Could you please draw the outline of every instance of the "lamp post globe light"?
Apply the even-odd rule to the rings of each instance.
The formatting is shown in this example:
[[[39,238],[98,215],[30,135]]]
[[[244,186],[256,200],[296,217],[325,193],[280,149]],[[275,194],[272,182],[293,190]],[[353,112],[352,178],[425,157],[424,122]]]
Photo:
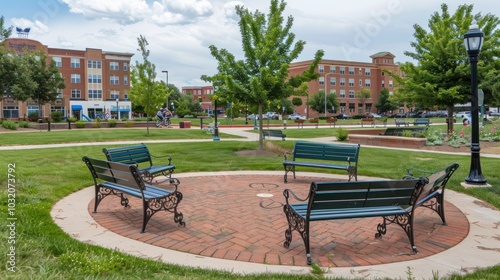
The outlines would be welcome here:
[[[486,184],[486,180],[482,174],[480,162],[479,126],[478,103],[478,83],[477,70],[478,56],[481,50],[484,38],[484,34],[478,27],[476,21],[473,21],[468,32],[464,36],[464,44],[468,55],[468,59],[471,65],[471,116],[472,114],[471,123],[472,134],[471,141],[471,162],[469,174],[465,181],[467,184],[476,185],[482,185]]]

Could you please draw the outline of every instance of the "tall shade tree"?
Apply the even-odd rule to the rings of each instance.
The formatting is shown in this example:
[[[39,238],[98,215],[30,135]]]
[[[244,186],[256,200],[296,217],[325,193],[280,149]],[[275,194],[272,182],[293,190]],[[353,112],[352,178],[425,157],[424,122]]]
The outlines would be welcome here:
[[[498,58],[500,54],[500,31],[497,27],[499,23],[499,18],[491,14],[473,14],[473,5],[460,5],[454,14],[450,14],[446,4],[441,4],[441,13],[437,12],[431,15],[427,30],[417,24],[414,25],[414,36],[416,40],[410,44],[414,51],[406,51],[405,55],[417,61],[417,65],[407,61],[399,67],[405,74],[403,78],[393,73],[391,74],[399,84],[398,95],[401,101],[418,105],[427,108],[439,107],[448,109],[448,130],[453,131],[453,111],[454,105],[470,102],[471,98],[470,73],[470,66],[467,59],[467,54],[463,42],[463,35],[468,31],[472,21],[476,20],[480,28],[484,33],[484,44],[480,54],[478,67],[479,81],[489,72],[499,68]]]
[[[150,51],[147,49],[148,43],[147,39],[142,35],[137,38],[139,47],[138,50],[142,55],[143,61],[142,63],[136,60],[135,66],[132,67],[131,76],[131,89],[129,95],[131,101],[135,104],[144,107],[144,112],[148,115],[147,122],[147,134],[149,137],[149,116],[155,116],[158,109],[162,107],[168,95],[166,86],[163,82],[155,81],[156,75],[156,67],[149,59]]]
[[[263,107],[266,103],[287,98],[293,95],[304,95],[307,91],[307,82],[318,78],[319,74],[314,71],[323,55],[323,51],[319,50],[309,68],[299,75],[290,77],[288,71],[290,63],[302,52],[305,42],[300,40],[294,43],[295,39],[295,34],[291,32],[293,17],[284,18],[283,15],[286,5],[285,1],[271,0],[268,16],[258,11],[252,12],[242,6],[236,6],[236,12],[240,18],[239,24],[242,41],[243,52],[245,57],[243,60],[236,60],[235,56],[225,49],[220,49],[213,45],[209,47],[211,54],[218,62],[218,73],[212,76],[202,76],[203,80],[211,82],[217,89],[214,95],[218,102],[241,102],[258,108],[259,117],[259,149],[263,149],[262,120]]]
[[[21,65],[17,70],[23,70],[28,72],[17,74],[21,76],[16,80],[26,84],[17,84],[12,96],[18,100],[25,101],[30,98],[39,105],[39,118],[43,117],[41,108],[45,104],[56,101],[57,97],[61,94],[58,92],[66,87],[64,80],[54,60],[47,56],[42,50],[40,50],[33,52],[25,52],[20,60],[21,64],[26,63],[24,68]],[[47,114],[50,119],[50,112]],[[27,74],[28,76],[21,77]]]
[[[316,111],[319,113],[325,113],[325,91],[320,89],[317,93],[313,94],[306,104],[310,106],[312,110]],[[327,111],[332,112],[333,112],[332,108],[339,108],[339,102],[336,94],[328,94],[326,98],[326,105]]]
[[[5,21],[4,20],[4,16],[1,16],[0,19],[0,45],[2,45],[5,40],[6,39],[10,37],[12,33],[13,27],[14,26],[12,26],[5,28],[4,25]]]
[[[380,96],[378,101],[376,105],[378,112],[383,113],[389,112],[398,108],[397,104],[394,100],[390,98],[390,93],[388,89],[387,88],[383,88],[380,93]]]
[[[362,109],[363,111],[366,109],[365,106],[366,101],[371,97],[371,92],[369,88],[363,87],[360,90],[355,92],[355,98],[359,99],[362,105]],[[369,112],[364,112],[367,113]]]

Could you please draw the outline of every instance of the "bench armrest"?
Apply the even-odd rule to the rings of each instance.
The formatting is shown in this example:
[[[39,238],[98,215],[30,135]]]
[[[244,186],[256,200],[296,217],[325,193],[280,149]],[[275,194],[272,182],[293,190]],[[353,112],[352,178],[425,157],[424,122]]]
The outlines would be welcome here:
[[[296,200],[301,201],[308,201],[309,199],[309,195],[305,198],[304,199],[300,198],[296,195],[295,195],[293,191],[289,189],[285,189],[283,192],[284,198],[285,196],[286,204],[289,204],[289,199],[290,195],[294,197]]]
[[[415,168],[408,168],[406,171],[406,176],[405,174],[404,179],[415,178],[422,177],[418,175],[425,175],[427,176],[433,174],[433,172],[431,172]]]
[[[169,162],[169,165],[171,165],[172,157],[169,155],[165,155],[159,156],[151,155],[152,157],[157,158],[163,158],[167,157]]]

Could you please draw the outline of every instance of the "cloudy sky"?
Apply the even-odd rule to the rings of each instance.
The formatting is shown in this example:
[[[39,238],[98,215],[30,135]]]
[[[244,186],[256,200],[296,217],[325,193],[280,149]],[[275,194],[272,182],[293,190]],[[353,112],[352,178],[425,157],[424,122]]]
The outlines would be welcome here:
[[[239,59],[243,58],[241,50],[241,39],[234,7],[240,4],[253,11],[258,10],[268,14],[269,0],[244,1],[204,0],[10,0],[3,0],[0,15],[4,15],[6,26],[31,27],[30,38],[50,47],[84,50],[89,47],[110,51],[136,53],[132,58],[132,65],[143,57],[138,53],[137,37],[144,35],[149,43],[150,59],[157,67],[157,79],[166,80],[166,74],[160,71],[169,71],[169,83],[178,87],[204,85],[199,76],[216,74],[216,60],[210,55],[208,47],[212,45],[229,50]],[[410,44],[413,39],[413,25],[418,24],[426,27],[432,14],[440,9],[441,3],[447,3],[452,14],[461,2],[449,0],[445,1],[425,0],[357,0],[345,1],[323,0],[287,0],[286,14],[295,17],[292,32],[296,33],[296,38],[308,42],[298,61],[312,59],[318,48],[325,51],[324,59],[347,60],[370,62],[369,56],[380,51],[389,51],[396,56],[396,61],[403,62],[408,60],[403,51],[412,51]],[[474,13],[490,13],[500,16],[500,6],[493,0],[469,0],[468,4],[474,3]],[[12,37],[18,37],[14,31]]]

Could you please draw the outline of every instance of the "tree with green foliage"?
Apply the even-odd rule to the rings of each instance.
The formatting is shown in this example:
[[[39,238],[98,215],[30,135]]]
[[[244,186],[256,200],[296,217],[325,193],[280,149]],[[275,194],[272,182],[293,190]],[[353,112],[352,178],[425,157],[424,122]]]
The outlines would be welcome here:
[[[22,73],[18,72],[17,74],[21,76],[15,81],[23,84],[15,84],[12,96],[14,98],[21,101],[26,101],[30,99],[36,102],[39,106],[39,118],[42,118],[42,106],[48,103],[56,101],[60,93],[58,92],[66,87],[64,80],[54,60],[47,56],[43,50],[40,50],[32,52],[25,52],[19,61],[21,65],[18,69],[18,71],[22,69],[28,72]],[[46,114],[50,117],[50,112]],[[23,77],[22,75],[27,75]]]
[[[463,41],[463,35],[468,31],[472,21],[476,20],[480,28],[484,33],[484,44],[479,59],[478,69],[479,81],[491,71],[498,71],[499,67],[500,45],[500,31],[497,27],[499,23],[499,18],[491,14],[473,14],[473,5],[460,5],[454,14],[449,14],[448,5],[441,4],[441,13],[435,12],[431,17],[428,24],[429,32],[418,24],[414,25],[414,36],[416,40],[410,44],[414,51],[406,51],[405,55],[417,61],[417,65],[407,61],[399,67],[405,73],[404,77],[400,77],[395,73],[390,73],[399,84],[398,95],[402,101],[418,105],[427,108],[448,108],[448,130],[453,131],[453,109],[455,104],[461,104],[469,102],[471,98],[470,66],[468,62],[466,50]]]
[[[311,108],[313,110],[318,112],[319,113],[325,113],[325,91],[320,89],[317,93],[313,94],[307,103]],[[336,94],[328,94],[326,98],[327,99],[326,103],[327,111],[329,112],[333,112],[332,107],[335,108],[339,108],[339,102]]]
[[[287,4],[282,0],[271,0],[269,14],[267,15],[259,11],[251,12],[242,6],[236,6],[236,12],[240,18],[239,23],[242,40],[242,45],[245,58],[241,60],[236,60],[235,56],[225,49],[220,49],[213,45],[209,47],[211,54],[218,62],[218,73],[212,76],[202,76],[202,80],[210,82],[217,88],[213,96],[220,104],[235,101],[258,107],[258,115],[262,116],[263,108],[268,101],[285,99],[293,95],[302,95],[307,94],[307,83],[319,77],[315,70],[323,55],[323,51],[317,51],[314,59],[308,68],[300,75],[289,77],[289,65],[303,50],[305,42],[300,40],[294,43],[295,39],[295,34],[291,32],[293,21],[292,15],[285,20],[282,15]],[[259,148],[263,150],[262,117],[259,117]]]
[[[156,75],[156,67],[149,59],[150,51],[147,49],[148,43],[147,39],[142,35],[137,38],[139,47],[138,50],[142,53],[143,62],[141,63],[136,60],[135,66],[132,67],[131,76],[131,87],[129,95],[131,101],[134,103],[143,107],[144,111],[148,116],[147,121],[147,134],[149,137],[149,117],[157,115],[155,114],[162,106],[165,102],[168,95],[165,83],[159,81],[155,81]]]
[[[2,45],[2,44],[5,40],[6,39],[10,37],[12,33],[13,27],[13,26],[6,28],[4,26],[5,21],[4,20],[4,16],[1,16],[0,19],[0,45]]]
[[[390,98],[390,93],[388,89],[387,88],[383,88],[380,93],[380,96],[378,101],[376,105],[378,112],[382,113],[389,112],[393,110],[397,109],[398,106],[396,101],[394,99]]]
[[[363,111],[365,110],[365,106],[366,100],[368,100],[371,96],[371,92],[369,88],[363,87],[360,90],[355,92],[355,98],[359,99],[362,105],[362,109]]]

